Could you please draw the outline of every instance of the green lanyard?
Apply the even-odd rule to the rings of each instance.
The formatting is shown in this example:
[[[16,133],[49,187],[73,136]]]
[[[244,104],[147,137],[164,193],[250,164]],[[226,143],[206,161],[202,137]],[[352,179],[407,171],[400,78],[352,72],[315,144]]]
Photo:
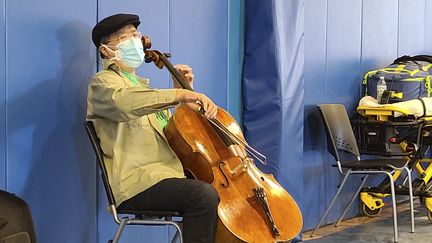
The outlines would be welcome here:
[[[159,111],[156,113],[156,117],[162,128],[163,128],[167,125],[168,121],[168,117],[164,111]]]
[[[168,121],[168,117],[164,111],[160,111],[156,112],[156,117],[158,121],[162,128],[163,128],[167,125]],[[122,70],[122,72],[131,82],[134,88],[135,87],[139,84],[139,82],[136,76],[128,72]]]
[[[134,88],[135,87],[139,84],[139,82],[136,76],[128,72],[122,70],[122,72],[131,82]]]

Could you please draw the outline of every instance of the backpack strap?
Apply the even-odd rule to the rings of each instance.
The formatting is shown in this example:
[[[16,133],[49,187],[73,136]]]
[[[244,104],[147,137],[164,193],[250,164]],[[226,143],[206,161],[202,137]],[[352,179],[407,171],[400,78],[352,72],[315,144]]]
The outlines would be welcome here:
[[[423,115],[421,117],[427,116],[426,115],[426,105],[423,99],[422,98],[418,98],[420,101],[422,105],[423,109]]]
[[[404,55],[394,60],[393,64],[402,64],[407,62],[410,61],[416,62],[417,61],[423,61],[427,62],[432,63],[432,56],[428,55],[418,55],[414,56]]]

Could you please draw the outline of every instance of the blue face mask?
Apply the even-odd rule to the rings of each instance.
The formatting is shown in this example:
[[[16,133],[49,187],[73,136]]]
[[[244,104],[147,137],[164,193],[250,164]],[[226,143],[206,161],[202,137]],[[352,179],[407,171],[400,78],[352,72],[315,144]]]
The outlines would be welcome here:
[[[128,66],[133,68],[137,68],[143,63],[145,54],[144,55],[143,45],[140,39],[138,38],[132,38],[130,39],[122,42],[116,45],[117,49],[115,52],[115,57],[110,59],[112,60],[115,59],[119,60],[124,64]],[[112,51],[109,47],[105,45],[106,47]]]

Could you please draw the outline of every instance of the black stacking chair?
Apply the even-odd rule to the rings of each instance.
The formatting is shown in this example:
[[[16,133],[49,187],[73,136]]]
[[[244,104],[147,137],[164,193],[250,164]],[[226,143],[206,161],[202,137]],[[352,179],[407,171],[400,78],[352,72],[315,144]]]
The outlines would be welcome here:
[[[409,161],[406,159],[361,159],[359,150],[345,107],[340,104],[323,104],[318,106],[325,128],[327,137],[327,150],[334,158],[337,164],[333,166],[338,168],[340,173],[345,175],[339,187],[322,217],[311,234],[311,238],[314,233],[321,225],[340,193],[350,175],[355,174],[364,174],[365,176],[344,211],[342,215],[337,222],[336,226],[340,223],[362,188],[366,181],[369,175],[384,174],[389,178],[390,183],[393,211],[394,241],[398,242],[397,216],[395,193],[395,183],[391,173],[404,170],[407,172],[409,188],[410,209],[411,215],[411,232],[414,232],[414,219],[413,198],[411,178],[411,169],[407,167]],[[355,160],[341,161],[341,155],[342,150],[355,157]]]
[[[100,141],[97,135],[92,121],[85,121],[85,127],[95,153],[98,166],[101,171],[101,175],[111,211],[115,222],[119,225],[113,240],[109,240],[108,243],[117,243],[120,239],[123,230],[126,225],[137,225],[166,226],[171,225],[175,227],[176,233],[171,242],[176,242],[178,238],[181,243],[183,243],[183,236],[181,228],[181,222],[173,220],[173,217],[180,217],[183,215],[179,212],[171,211],[140,211],[117,209],[112,190],[110,186],[106,169],[104,162],[103,153],[100,145]],[[123,216],[120,220],[119,215]]]

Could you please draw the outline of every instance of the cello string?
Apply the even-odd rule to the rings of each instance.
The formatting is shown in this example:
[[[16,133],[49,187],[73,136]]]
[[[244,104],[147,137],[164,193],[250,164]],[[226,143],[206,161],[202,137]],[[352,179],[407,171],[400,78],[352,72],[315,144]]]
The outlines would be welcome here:
[[[170,72],[174,77],[175,79],[180,85],[182,87],[185,89],[193,91],[191,90],[193,90],[187,82],[183,80],[183,78],[179,72],[175,68],[167,58],[166,56],[158,51],[157,52],[160,57],[162,61]]]
[[[217,118],[213,119],[213,120],[205,117],[208,121],[218,128],[221,132],[228,136],[232,140],[233,140],[238,144],[242,145],[246,151],[254,157],[260,162],[265,165],[267,164],[266,160],[266,156],[259,152],[243,140],[233,133],[220,122]],[[185,89],[189,90],[193,90],[187,82],[183,78],[179,72],[175,68],[164,54],[156,50],[154,51],[159,57],[173,76],[178,83]]]
[[[247,151],[252,154],[255,154],[255,156],[261,156],[262,158],[262,159],[266,160],[266,157],[262,154],[256,150],[248,144],[242,139],[238,137],[238,136],[234,134],[223,125],[218,119],[213,119],[216,121],[210,120],[210,122],[219,128],[223,132],[232,139],[236,141],[238,143],[244,146]],[[266,163],[265,161],[262,162]]]
[[[240,138],[229,130],[216,118],[217,119],[210,120],[212,119],[207,119],[208,121],[214,125],[226,135],[237,143],[243,146],[244,146],[245,150],[248,152],[260,162],[265,165],[267,164],[266,160],[266,156],[262,154],[255,149],[244,141],[244,140]]]

